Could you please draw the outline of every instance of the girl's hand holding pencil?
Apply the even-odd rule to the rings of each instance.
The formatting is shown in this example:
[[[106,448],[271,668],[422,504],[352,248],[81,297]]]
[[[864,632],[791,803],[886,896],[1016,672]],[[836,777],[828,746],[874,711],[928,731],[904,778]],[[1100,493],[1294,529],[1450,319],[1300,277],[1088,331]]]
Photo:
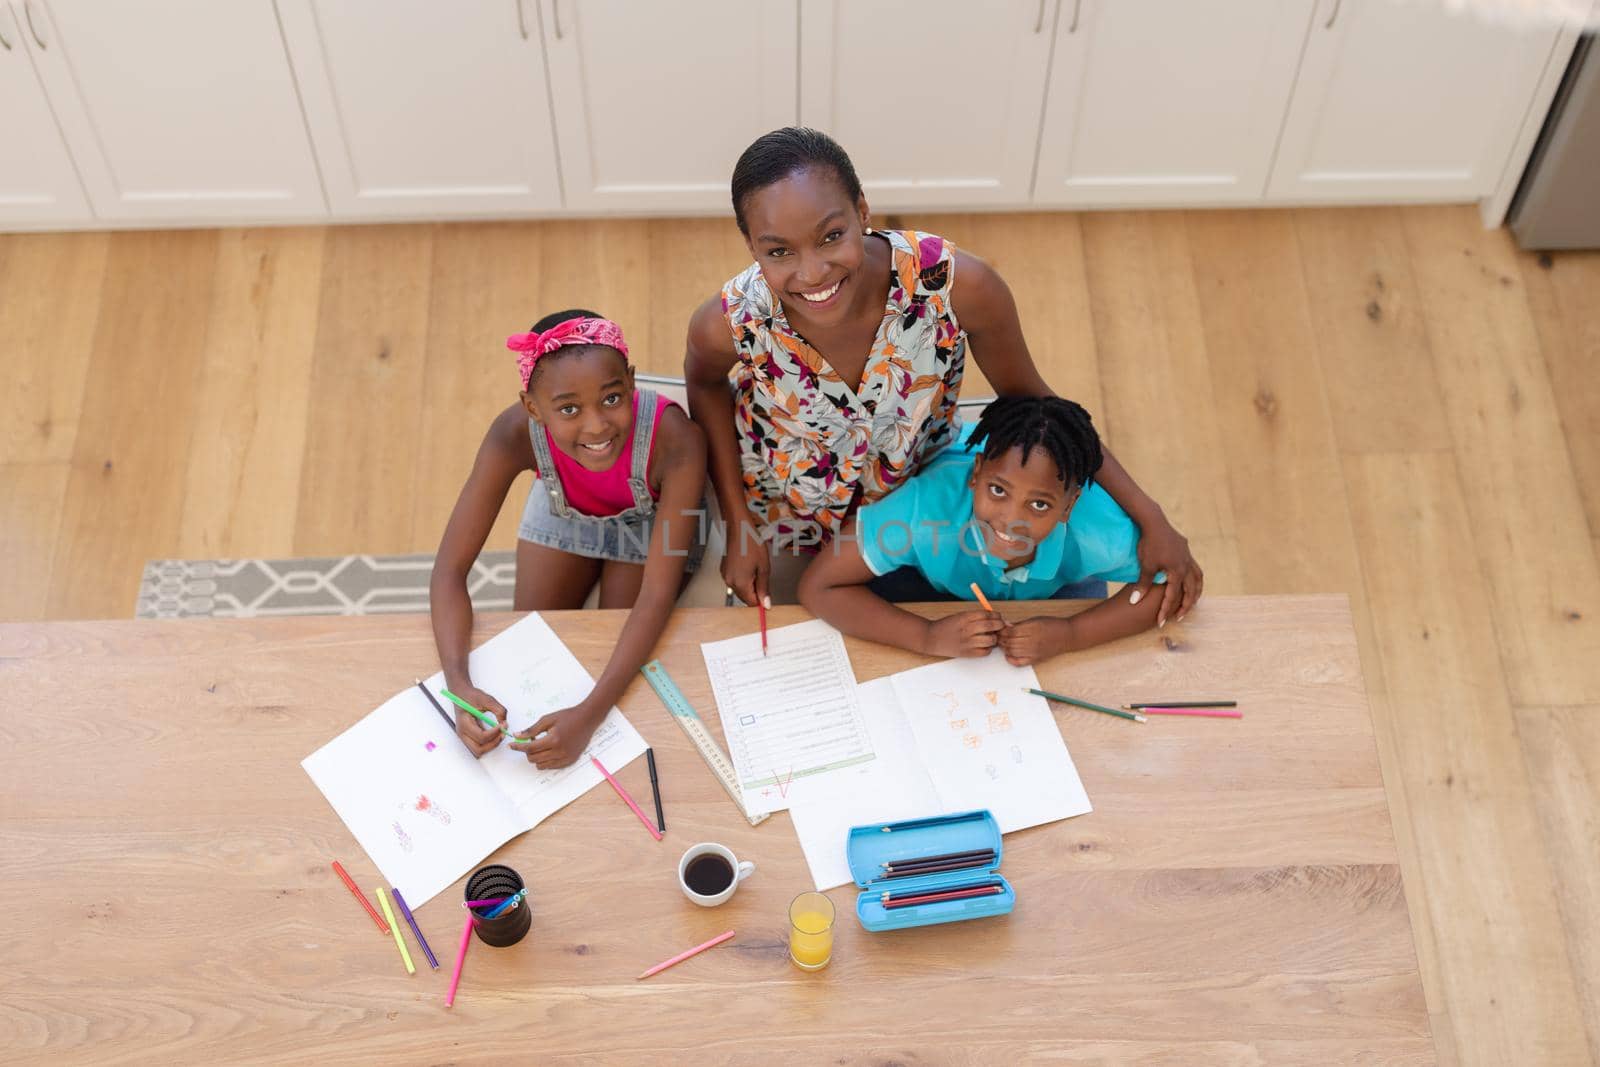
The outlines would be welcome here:
[[[508,720],[508,713],[502,704],[492,696],[466,681],[446,689],[445,694],[457,708],[455,723],[458,736],[475,757],[479,758],[499,745],[505,734],[504,725]],[[495,721],[500,728],[492,727],[485,722],[484,718]]]
[[[526,729],[512,736],[512,750],[525,754],[529,762],[541,769],[552,769],[567,766],[583,754],[592,736],[608,709],[595,710],[580,704],[545,715]]]

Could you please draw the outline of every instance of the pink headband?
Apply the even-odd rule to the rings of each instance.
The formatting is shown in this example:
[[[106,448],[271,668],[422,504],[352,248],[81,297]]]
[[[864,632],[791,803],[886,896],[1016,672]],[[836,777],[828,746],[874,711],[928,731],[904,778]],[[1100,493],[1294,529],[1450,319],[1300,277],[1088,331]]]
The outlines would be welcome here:
[[[629,352],[620,329],[611,319],[580,317],[560,322],[546,331],[514,334],[507,338],[506,347],[518,353],[517,359],[524,390],[526,390],[536,363],[540,357],[567,345],[597,344],[612,347],[626,359]]]

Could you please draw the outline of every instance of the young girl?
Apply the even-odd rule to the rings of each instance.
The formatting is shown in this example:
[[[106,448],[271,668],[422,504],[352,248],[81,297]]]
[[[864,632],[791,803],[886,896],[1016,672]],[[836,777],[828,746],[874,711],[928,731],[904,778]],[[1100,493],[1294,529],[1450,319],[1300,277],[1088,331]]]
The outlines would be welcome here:
[[[943,451],[895,493],[858,509],[856,523],[811,562],[800,583],[800,599],[807,608],[842,631],[934,656],[983,656],[999,644],[1010,663],[1020,666],[1133,634],[1155,625],[1161,596],[1133,599],[1134,586],[1072,617],[1003,618],[991,611],[971,611],[931,621],[891,604],[881,583],[892,574],[909,599],[973,599],[974,583],[992,601],[1029,600],[1081,594],[1084,579],[1131,582],[1139,578],[1138,529],[1114,500],[1092,481],[1104,456],[1087,412],[1074,402],[1054,397],[1008,397],[990,403],[964,443]],[[906,590],[902,568],[910,567],[923,588]]]
[[[598,581],[601,608],[633,607],[609,662],[590,695],[580,704],[548,714],[517,735],[514,747],[541,769],[565,766],[580,756],[595,728],[648,658],[685,580],[703,552],[701,498],[706,476],[703,434],[677,405],[646,390],[636,390],[626,344],[617,325],[591,311],[569,310],[546,316],[528,333],[511,336],[506,346],[517,352],[523,392],[490,426],[442,537],[430,584],[432,624],[447,686],[457,695],[505,723],[506,709],[495,697],[474,686],[467,671],[472,609],[465,582],[514,480],[526,469],[536,473],[519,529],[514,605],[517,611],[579,608]],[[465,714],[457,716],[457,732],[476,757],[496,747],[501,735]]]

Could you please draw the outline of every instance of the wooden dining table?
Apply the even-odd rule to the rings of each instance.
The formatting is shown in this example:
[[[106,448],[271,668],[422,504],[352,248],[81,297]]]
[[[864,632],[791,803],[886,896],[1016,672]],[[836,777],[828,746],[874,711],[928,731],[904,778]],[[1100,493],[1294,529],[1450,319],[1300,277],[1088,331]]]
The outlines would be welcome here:
[[[838,913],[832,962],[818,973],[799,970],[787,956],[788,903],[813,884],[786,812],[751,827],[642,677],[628,687],[618,705],[655,751],[668,830],[660,842],[602,785],[484,859],[514,866],[531,888],[532,930],[513,948],[471,947],[454,1007],[444,1001],[462,922],[461,882],[415,910],[442,966],[412,974],[329,867],[337,858],[369,893],[382,879],[299,761],[437,664],[428,618],[416,615],[1,625],[0,928],[0,1061],[12,1062],[997,1064],[1006,1062],[1205,1064],[1422,1064],[1436,1061],[1348,601],[1344,596],[1209,597],[1183,622],[1037,666],[1043,687],[1098,702],[1219,697],[1237,699],[1242,719],[1155,717],[1141,724],[1064,706],[1053,711],[1094,811],[1006,836],[1002,871],[1017,891],[1009,916],[874,934],[854,919],[855,886],[829,891]],[[655,651],[716,738],[722,735],[699,645],[756,629],[754,611],[722,608],[677,611]],[[701,841],[720,841],[758,869],[722,907],[701,909],[683,898],[675,877],[681,852]],[[545,619],[593,675],[608,661],[625,612],[546,612]],[[920,656],[848,638],[850,661],[861,682],[928,662]],[[642,982],[644,968],[731,928],[733,940]],[[648,810],[651,784],[642,758],[616,774]],[[474,641],[488,639],[518,616],[479,616]],[[1073,611],[1069,603],[1004,605],[1015,616]],[[769,612],[773,628],[810,617],[790,606]]]

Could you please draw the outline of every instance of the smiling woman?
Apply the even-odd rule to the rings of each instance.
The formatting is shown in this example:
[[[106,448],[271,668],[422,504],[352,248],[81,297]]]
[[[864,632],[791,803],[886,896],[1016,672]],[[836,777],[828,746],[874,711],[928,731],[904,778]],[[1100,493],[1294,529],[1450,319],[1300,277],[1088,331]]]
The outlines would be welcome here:
[[[713,483],[729,530],[722,577],[746,604],[768,598],[774,551],[796,556],[827,544],[859,506],[889,494],[960,434],[958,402],[968,347],[998,394],[1009,396],[1051,395],[1030,356],[1010,291],[994,269],[934,234],[874,229],[864,193],[847,153],[825,133],[787,127],[760,137],[739,157],[731,183],[734,214],[754,261],[698,309],[690,323],[685,367],[691,412],[706,434]],[[1141,597],[1158,569],[1172,578],[1161,612],[1182,616],[1199,596],[1202,579],[1183,538],[1108,452],[1098,480],[1140,527]]]

